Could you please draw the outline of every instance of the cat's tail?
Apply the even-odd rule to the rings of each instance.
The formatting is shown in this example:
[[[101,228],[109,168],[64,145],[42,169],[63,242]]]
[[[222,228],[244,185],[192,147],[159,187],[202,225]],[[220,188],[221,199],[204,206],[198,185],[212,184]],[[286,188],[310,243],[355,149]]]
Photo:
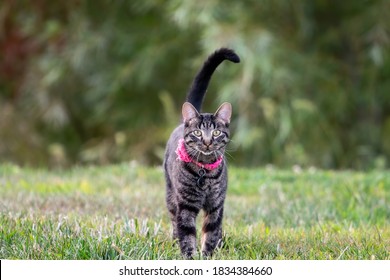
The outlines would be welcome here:
[[[217,50],[212,54],[208,58],[204,63],[203,66],[194,79],[190,89],[187,96],[187,102],[191,103],[196,109],[200,112],[204,97],[208,87],[209,82],[213,73],[220,63],[222,63],[225,59],[235,63],[239,63],[240,59],[238,55],[232,50],[227,48],[222,48]]]

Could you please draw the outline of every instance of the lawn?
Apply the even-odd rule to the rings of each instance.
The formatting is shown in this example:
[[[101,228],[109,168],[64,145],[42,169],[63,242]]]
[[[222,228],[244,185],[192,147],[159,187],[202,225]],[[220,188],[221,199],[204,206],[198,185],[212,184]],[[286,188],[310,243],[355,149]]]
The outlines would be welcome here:
[[[181,259],[179,248],[170,238],[171,229],[164,197],[165,189],[162,169],[140,166],[136,162],[102,167],[76,167],[66,171],[20,168],[13,165],[0,165],[0,259]],[[229,175],[229,187],[225,208],[223,247],[214,254],[213,259],[390,259],[390,172],[378,171],[367,172],[310,170],[244,169],[231,167]],[[202,215],[198,217],[199,231]]]

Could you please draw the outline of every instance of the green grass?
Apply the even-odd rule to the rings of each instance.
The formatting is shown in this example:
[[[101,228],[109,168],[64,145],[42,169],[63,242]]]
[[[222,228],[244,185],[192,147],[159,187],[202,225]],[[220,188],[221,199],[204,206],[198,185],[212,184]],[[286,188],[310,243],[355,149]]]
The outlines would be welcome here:
[[[164,199],[165,187],[161,168],[147,168],[133,163],[102,167],[79,167],[64,171],[57,171],[22,169],[12,165],[0,165],[0,259],[181,259],[179,248],[170,238],[171,230]],[[213,258],[220,259],[390,259],[390,173],[377,171],[365,173],[346,171],[342,172],[311,170],[298,172],[269,169],[244,169],[230,168],[228,192],[225,209],[223,247],[214,254]],[[200,229],[202,214],[198,220]]]

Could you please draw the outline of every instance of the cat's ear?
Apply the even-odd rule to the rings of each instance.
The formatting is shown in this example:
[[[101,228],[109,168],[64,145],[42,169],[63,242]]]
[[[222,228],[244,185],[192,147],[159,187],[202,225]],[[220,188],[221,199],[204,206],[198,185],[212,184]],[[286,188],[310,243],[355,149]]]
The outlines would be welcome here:
[[[225,124],[229,124],[230,122],[231,117],[232,113],[232,105],[229,103],[225,102],[220,106],[214,115],[215,116],[218,118],[222,119],[225,123]]]
[[[196,109],[191,103],[187,102],[185,102],[182,107],[182,113],[183,121],[186,122],[193,118],[197,117],[199,116],[199,112]]]

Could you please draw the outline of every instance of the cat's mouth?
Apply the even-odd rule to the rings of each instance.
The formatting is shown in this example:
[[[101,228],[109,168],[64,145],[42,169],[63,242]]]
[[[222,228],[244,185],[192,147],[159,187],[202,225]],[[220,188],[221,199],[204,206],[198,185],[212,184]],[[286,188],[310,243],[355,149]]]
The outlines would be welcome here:
[[[214,154],[214,151],[200,151],[202,154],[208,156]]]
[[[206,156],[215,155],[217,153],[218,153],[216,149],[214,148],[207,147],[208,148],[206,148],[201,149],[197,148],[197,151],[201,153],[201,154]]]
[[[200,155],[208,157],[212,156],[216,156],[220,154],[221,153],[217,147],[215,146],[209,147],[199,146],[196,146],[192,147],[192,155],[196,157]]]

